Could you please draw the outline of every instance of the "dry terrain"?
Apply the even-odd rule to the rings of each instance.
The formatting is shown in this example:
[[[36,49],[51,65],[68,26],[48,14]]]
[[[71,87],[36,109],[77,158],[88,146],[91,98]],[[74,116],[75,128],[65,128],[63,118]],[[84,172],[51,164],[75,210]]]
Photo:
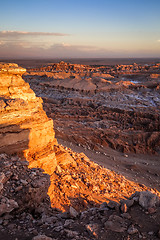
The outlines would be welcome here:
[[[102,240],[123,239],[127,240],[150,239],[160,239],[160,233],[159,151],[160,136],[159,129],[159,89],[160,83],[159,72],[160,64],[156,63],[150,65],[140,64],[105,66],[91,66],[61,62],[57,64],[49,64],[45,66],[25,69],[20,67],[16,64],[10,64],[0,63],[0,235],[3,240],[19,239],[24,240],[67,240],[71,239],[84,240],[97,239]],[[53,126],[54,119],[55,132]]]

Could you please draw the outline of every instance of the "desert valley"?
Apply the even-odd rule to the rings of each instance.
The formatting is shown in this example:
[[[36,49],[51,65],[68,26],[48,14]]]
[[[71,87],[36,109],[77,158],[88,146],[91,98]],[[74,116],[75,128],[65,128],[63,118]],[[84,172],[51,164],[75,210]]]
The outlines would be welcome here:
[[[0,163],[1,167],[0,178],[0,235],[4,240],[11,239],[33,240],[76,239],[88,240],[93,239],[136,239],[160,239],[160,116],[160,61],[144,62],[131,62],[127,64],[120,63],[110,64],[92,62],[87,64],[82,62],[74,63],[68,61],[50,62],[20,61],[13,63],[0,62]]]

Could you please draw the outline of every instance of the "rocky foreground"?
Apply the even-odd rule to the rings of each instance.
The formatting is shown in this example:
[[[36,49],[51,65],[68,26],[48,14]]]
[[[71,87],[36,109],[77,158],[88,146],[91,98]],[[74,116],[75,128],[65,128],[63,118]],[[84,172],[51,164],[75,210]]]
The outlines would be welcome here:
[[[48,118],[43,109],[41,99],[36,97],[34,93],[20,76],[26,71],[15,64],[7,64],[1,63],[0,68],[0,146],[0,232],[2,239],[33,239],[35,240],[66,239],[157,239],[160,234],[160,208],[159,201],[160,193],[155,189],[149,188],[142,184],[135,183],[128,180],[123,176],[100,166],[91,161],[82,153],[78,153],[74,152],[70,149],[58,144],[54,135],[53,124],[52,120]]]
[[[114,173],[108,172],[107,181],[110,186],[110,190],[115,197],[121,191],[116,188],[119,186],[123,192],[124,197],[121,197],[121,201],[109,201],[96,205],[92,201],[92,207],[87,207],[87,201],[84,202],[81,196],[81,205],[86,209],[82,211],[77,211],[71,204],[67,212],[62,212],[56,208],[51,208],[50,204],[50,200],[47,194],[47,190],[50,183],[49,175],[43,173],[43,170],[38,168],[28,169],[28,161],[21,161],[18,156],[9,156],[5,154],[0,154],[0,166],[1,170],[0,177],[0,232],[1,239],[6,240],[18,239],[25,240],[29,239],[36,240],[52,240],[57,239],[61,240],[78,239],[86,240],[95,239],[106,239],[110,240],[115,239],[160,239],[160,203],[159,198],[156,194],[146,191],[134,192],[129,198],[125,197],[125,191],[127,187],[131,189],[135,183],[130,183],[126,180],[121,176],[116,176],[116,180]],[[64,169],[62,173],[57,174],[56,185],[63,187],[60,192],[57,187],[55,198],[57,198],[57,204],[61,193],[63,196],[66,190],[65,185],[69,188],[69,191],[73,191],[71,195],[77,203],[76,207],[80,206],[77,196],[72,195],[77,187],[84,185],[86,183],[79,183],[84,173],[79,178],[77,174],[77,185],[73,185],[72,175],[76,173],[73,169],[71,174],[68,169],[68,174],[64,176]],[[85,194],[92,194],[91,199],[98,193],[96,189],[92,191],[86,190]],[[88,184],[92,182],[94,187],[98,189],[98,184],[95,185],[86,175],[86,182],[88,179]],[[60,183],[65,176],[66,184],[62,186]],[[84,164],[93,164],[89,167],[96,168],[93,163],[88,161]],[[78,172],[81,174],[82,166]],[[92,172],[91,178],[94,178]],[[102,182],[100,186],[104,186]],[[98,177],[101,178],[101,173]],[[102,177],[105,181],[105,176]]]

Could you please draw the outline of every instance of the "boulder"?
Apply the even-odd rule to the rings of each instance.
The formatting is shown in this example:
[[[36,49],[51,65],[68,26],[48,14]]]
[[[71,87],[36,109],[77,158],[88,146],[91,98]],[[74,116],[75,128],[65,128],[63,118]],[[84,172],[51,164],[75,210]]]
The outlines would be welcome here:
[[[1,199],[0,206],[0,216],[1,216],[5,213],[9,213],[15,209],[19,207],[17,202],[12,199],[9,199],[4,197],[4,198]]]
[[[105,228],[114,232],[118,232],[120,233],[124,232],[127,228],[126,224],[125,219],[122,218],[116,215],[111,215],[108,220],[105,224]]]
[[[159,197],[155,194],[151,193],[153,192],[147,191],[142,191],[141,193],[140,191],[139,201],[139,205],[140,205],[144,208],[146,209],[155,207],[159,205]]]

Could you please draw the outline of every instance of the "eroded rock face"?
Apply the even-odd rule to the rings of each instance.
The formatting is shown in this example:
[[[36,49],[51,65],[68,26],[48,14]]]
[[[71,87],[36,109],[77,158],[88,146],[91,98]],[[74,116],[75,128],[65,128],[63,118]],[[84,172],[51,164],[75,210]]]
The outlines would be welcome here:
[[[42,167],[47,170],[48,173],[53,172],[56,165],[56,161],[55,156],[53,145],[56,143],[56,139],[54,137],[53,125],[53,121],[48,118],[42,107],[42,99],[35,96],[35,94],[30,88],[29,84],[22,79],[22,75],[26,70],[20,67],[16,64],[9,64],[1,63],[0,66],[0,153],[5,152],[10,154],[17,153],[24,156],[30,163],[30,167]]]

